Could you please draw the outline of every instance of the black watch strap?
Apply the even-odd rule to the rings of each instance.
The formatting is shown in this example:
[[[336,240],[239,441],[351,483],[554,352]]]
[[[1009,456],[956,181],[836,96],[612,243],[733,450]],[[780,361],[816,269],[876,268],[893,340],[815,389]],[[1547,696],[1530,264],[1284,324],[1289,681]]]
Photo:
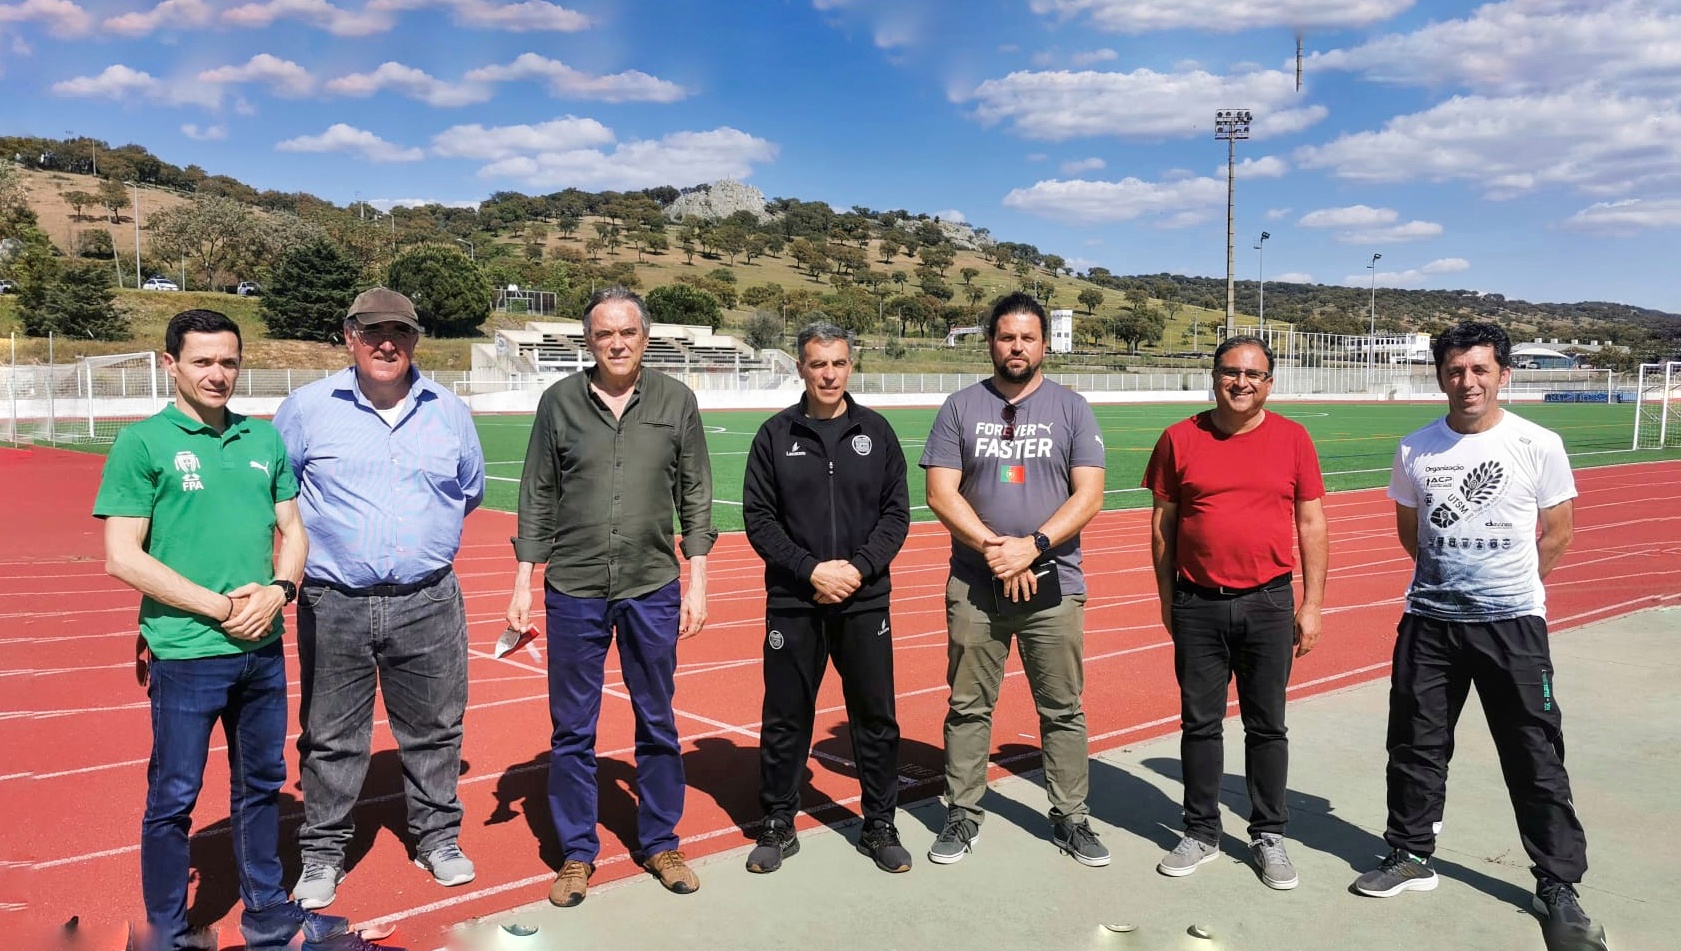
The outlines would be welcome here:
[[[296,600],[298,592],[297,587],[293,582],[283,579],[275,579],[270,584],[281,588],[285,596],[285,604],[290,604]]]

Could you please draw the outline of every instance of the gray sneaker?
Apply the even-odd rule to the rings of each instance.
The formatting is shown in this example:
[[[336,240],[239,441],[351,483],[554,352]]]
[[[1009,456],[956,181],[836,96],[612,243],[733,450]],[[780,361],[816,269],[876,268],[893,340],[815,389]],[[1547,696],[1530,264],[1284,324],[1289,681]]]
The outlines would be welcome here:
[[[1439,880],[1428,858],[1415,855],[1403,849],[1394,848],[1382,861],[1378,867],[1359,876],[1352,886],[1357,893],[1370,897],[1384,898],[1393,897],[1409,890],[1429,891],[1436,888]]]
[[[429,851],[420,853],[415,860],[416,865],[430,872],[438,884],[445,886],[456,886],[473,881],[476,876],[476,870],[473,862],[467,858],[457,844],[453,842]]]
[[[293,898],[301,908],[308,910],[325,908],[336,899],[336,885],[345,878],[345,874],[339,867],[320,863],[306,863],[293,890]]]
[[[1213,861],[1219,857],[1220,852],[1217,846],[1186,835],[1158,864],[1157,869],[1161,874],[1173,877],[1181,877],[1190,875],[1201,865]]]
[[[953,864],[962,860],[972,849],[973,843],[978,840],[979,831],[977,823],[954,813],[949,816],[945,827],[935,840],[928,854],[929,861],[938,864]]]
[[[1264,884],[1276,890],[1291,890],[1299,884],[1298,876],[1287,854],[1283,837],[1274,833],[1260,833],[1250,844],[1250,849]]]
[[[1091,867],[1104,867],[1111,863],[1111,852],[1103,845],[1091,828],[1088,821],[1082,818],[1078,821],[1066,820],[1053,823],[1052,840],[1055,846],[1082,864]]]

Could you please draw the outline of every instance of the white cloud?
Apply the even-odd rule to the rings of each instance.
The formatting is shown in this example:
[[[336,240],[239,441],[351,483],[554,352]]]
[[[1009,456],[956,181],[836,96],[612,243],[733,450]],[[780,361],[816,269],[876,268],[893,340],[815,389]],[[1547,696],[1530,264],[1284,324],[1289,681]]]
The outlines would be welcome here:
[[[1089,157],[1083,159],[1075,160],[1062,163],[1059,168],[1062,174],[1068,176],[1076,176],[1085,172],[1103,170],[1107,164],[1103,159],[1096,157]]]
[[[881,50],[900,50],[922,44],[929,36],[940,33],[945,17],[949,15],[949,7],[938,0],[812,0],[812,7],[821,12],[832,14],[831,19],[837,21],[860,21],[869,30],[874,45]]]
[[[188,138],[195,141],[221,141],[227,139],[227,128],[222,125],[213,125],[202,128],[195,124],[189,123],[181,126],[180,131]]]
[[[268,0],[245,4],[225,10],[221,21],[232,26],[250,28],[266,28],[278,20],[296,20],[339,36],[363,36],[386,32],[396,24],[394,5],[376,1],[367,3],[360,12],[351,12],[323,0]]]
[[[61,37],[73,37],[87,34],[93,26],[93,18],[72,0],[23,0],[18,3],[0,4],[0,25],[12,23],[43,23],[53,35]]]
[[[1310,284],[1315,283],[1314,279],[1312,275],[1304,272],[1286,272],[1274,276],[1269,281],[1276,283]]]
[[[1031,59],[1033,65],[1042,68],[1067,66],[1077,68],[1082,68],[1105,62],[1111,62],[1119,59],[1119,55],[1114,49],[1102,48],[1086,51],[1065,52],[1055,48],[1035,53]]]
[[[1389,287],[1409,287],[1429,283],[1428,279],[1435,276],[1464,272],[1470,268],[1470,262],[1463,258],[1440,258],[1417,268],[1412,268],[1401,271],[1378,271],[1375,275],[1376,286]],[[1368,287],[1373,285],[1374,275],[1370,270],[1364,273],[1346,276],[1341,283],[1346,286]]]
[[[521,55],[508,65],[487,66],[469,71],[464,78],[470,82],[538,81],[545,84],[550,95],[559,98],[585,99],[609,102],[675,102],[688,96],[690,91],[677,84],[634,70],[608,75],[593,75],[576,70],[560,62],[529,52]]]
[[[612,144],[617,140],[612,130],[596,120],[569,116],[533,125],[518,125],[487,128],[478,124],[454,126],[433,137],[432,152],[439,156],[493,160],[538,153],[560,153]]]
[[[479,170],[480,178],[508,180],[530,188],[548,189],[569,186],[587,189],[632,189],[665,185],[688,185],[730,178],[741,180],[749,178],[755,164],[772,161],[778,152],[777,145],[727,126],[705,132],[676,132],[658,139],[620,143],[610,152],[592,148],[542,152],[499,159]]]
[[[1028,188],[1012,190],[1002,201],[1006,207],[1047,218],[1082,224],[1098,224],[1152,217],[1160,227],[1182,227],[1206,221],[1225,200],[1226,184],[1223,180],[1190,177],[1161,182],[1148,182],[1129,176],[1118,182],[1075,180],[1051,180],[1039,182]]]
[[[1298,222],[1302,227],[1320,229],[1341,229],[1334,239],[1341,243],[1352,244],[1379,244],[1396,243],[1438,237],[1444,232],[1440,224],[1418,220],[1398,224],[1399,214],[1391,208],[1375,208],[1362,204],[1350,206],[1315,210],[1303,216]]]
[[[159,29],[201,28],[211,24],[217,9],[205,0],[163,0],[149,11],[128,13],[106,19],[103,24],[106,30],[127,36],[142,36]]]
[[[1292,212],[1292,208],[1288,207],[1269,209],[1264,214],[1265,220],[1274,221],[1281,220],[1289,216]]]
[[[264,53],[254,56],[243,66],[226,66],[199,72],[197,82],[217,86],[230,84],[253,83],[264,85],[274,94],[290,98],[303,97],[314,90],[315,82],[309,72],[297,63]]]
[[[1648,230],[1681,227],[1681,198],[1666,198],[1646,199],[1632,198],[1618,201],[1596,203],[1575,213],[1563,222],[1563,227],[1572,230],[1606,235],[1627,236]]]
[[[340,36],[361,36],[387,32],[393,28],[402,12],[439,7],[448,10],[454,23],[466,27],[514,32],[543,31],[576,32],[593,25],[589,16],[544,0],[529,0],[517,3],[501,3],[490,0],[368,0],[359,11],[352,11],[323,0],[268,0],[243,4],[223,12],[222,21],[230,26],[261,28],[283,19],[296,20]]]
[[[421,70],[395,62],[385,62],[370,73],[350,74],[332,79],[325,84],[326,91],[337,95],[364,98],[389,90],[436,107],[456,107],[487,101],[494,94],[487,85],[470,83],[454,84],[433,77]]]
[[[319,136],[302,136],[280,142],[275,146],[279,151],[318,153],[339,152],[357,153],[371,162],[395,162],[418,161],[424,157],[423,149],[405,148],[386,141],[371,132],[337,122]]]
[[[196,105],[213,108],[220,104],[222,90],[214,85],[168,82],[121,64],[113,64],[96,76],[77,77],[55,83],[51,88],[56,95],[81,98],[102,98],[120,101],[142,100],[169,105]]]
[[[961,224],[967,222],[967,218],[961,211],[954,209],[947,209],[938,211],[932,213],[934,217],[940,219],[941,221]]]
[[[1081,136],[1111,135],[1156,140],[1212,136],[1215,108],[1236,103],[1253,110],[1252,134],[1256,139],[1299,132],[1322,120],[1329,112],[1323,105],[1301,106],[1292,73],[1267,70],[1223,77],[1203,71],[1164,73],[1139,68],[1129,73],[1093,71],[1017,72],[981,83],[966,97],[975,101],[975,117],[986,126],[1009,120],[1015,132],[1027,138],[1058,141]]]
[[[1038,14],[1054,14],[1063,20],[1086,14],[1095,27],[1124,34],[1179,29],[1203,31],[1236,32],[1265,27],[1318,28],[1341,28],[1365,26],[1388,19],[1412,7],[1415,0],[1031,0],[1031,9]]]
[[[515,32],[538,31],[575,32],[589,28],[593,23],[588,16],[553,3],[536,0],[514,3],[489,2],[489,0],[456,0],[452,4],[456,21],[466,26]]]
[[[1239,180],[1282,177],[1289,171],[1289,165],[1282,159],[1271,155],[1258,158],[1245,158],[1237,162],[1233,170],[1235,177]],[[1227,166],[1222,163],[1213,170],[1213,177],[1224,179],[1227,173]]]
[[[1508,198],[1550,186],[1561,186],[1596,195],[1624,195],[1642,187],[1681,181],[1681,113],[1674,102],[1631,97],[1584,85],[1553,96],[1493,98],[1478,96],[1455,97],[1419,113],[1394,117],[1380,130],[1343,135],[1326,145],[1299,148],[1294,157],[1300,166],[1329,169],[1338,177],[1356,181],[1464,180],[1476,184],[1491,198]]]
[[[1676,70],[1677,50],[1681,45],[1681,13],[1673,3],[1648,0],[1518,0],[1482,5],[1463,19],[1433,22],[1413,32],[1383,36],[1355,48],[1313,54],[1304,66],[1309,72],[1324,69],[1356,71],[1375,81],[1431,87],[1456,86],[1479,92],[1506,95],[1554,91],[1589,80],[1632,93],[1681,89],[1681,70]]]

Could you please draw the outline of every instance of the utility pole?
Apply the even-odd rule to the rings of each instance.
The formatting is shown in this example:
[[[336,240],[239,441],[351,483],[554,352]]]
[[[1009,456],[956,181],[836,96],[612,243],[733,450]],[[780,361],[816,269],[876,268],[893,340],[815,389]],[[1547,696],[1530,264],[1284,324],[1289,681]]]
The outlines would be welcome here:
[[[1258,259],[1258,317],[1260,333],[1264,340],[1265,334],[1264,303],[1264,242],[1270,238],[1270,232],[1263,231],[1255,248],[1260,253]]]

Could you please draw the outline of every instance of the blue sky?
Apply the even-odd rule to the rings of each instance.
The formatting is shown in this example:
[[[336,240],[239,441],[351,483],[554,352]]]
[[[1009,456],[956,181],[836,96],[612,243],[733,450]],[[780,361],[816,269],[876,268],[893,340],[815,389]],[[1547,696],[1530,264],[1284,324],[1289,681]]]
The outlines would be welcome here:
[[[0,132],[140,142],[168,161],[232,175],[260,188],[309,191],[333,200],[474,202],[497,190],[625,189],[739,178],[774,196],[959,217],[994,234],[1118,273],[1225,274],[1225,145],[1212,137],[1216,109],[1251,109],[1254,137],[1238,144],[1237,276],[1253,280],[1263,267],[1254,245],[1265,230],[1265,278],[1367,286],[1374,252],[1379,286],[1476,289],[1539,301],[1611,300],[1681,312],[1676,256],[1681,217],[1681,0],[1516,0],[1486,4],[1422,0],[529,0],[0,0]],[[1303,41],[1303,87],[1295,89],[1296,37]]]

